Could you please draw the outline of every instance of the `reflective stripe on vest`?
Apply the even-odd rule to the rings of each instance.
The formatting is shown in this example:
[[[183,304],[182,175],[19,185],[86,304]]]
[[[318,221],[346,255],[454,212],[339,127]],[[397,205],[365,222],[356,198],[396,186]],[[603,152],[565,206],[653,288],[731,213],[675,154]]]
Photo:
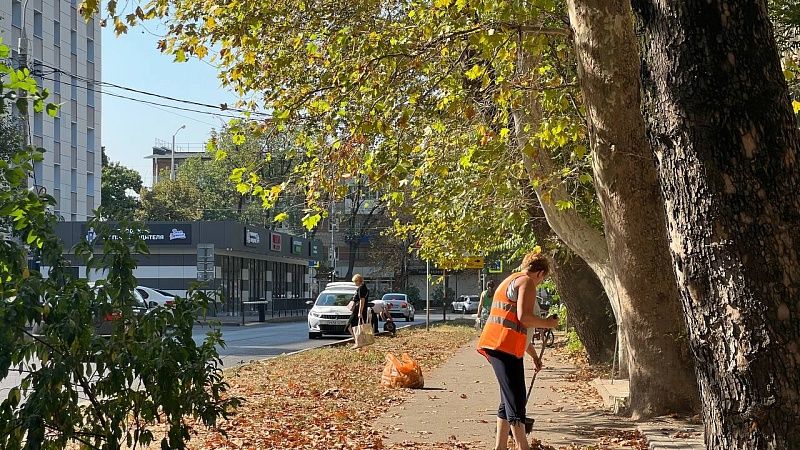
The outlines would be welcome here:
[[[519,333],[527,333],[527,329],[520,324],[512,321],[508,319],[495,316],[489,316],[487,319],[487,323],[495,323],[500,325],[508,329],[515,331]]]
[[[512,303],[498,302],[493,302],[491,306],[492,309],[496,308],[501,309],[507,312],[515,311],[517,306]]]
[[[508,298],[506,292],[508,287],[513,280],[525,274],[515,273],[504,280],[496,289],[488,318],[478,343],[478,350],[485,355],[484,350],[489,349],[500,351],[514,356],[518,358],[522,358],[527,347],[527,330],[520,322],[516,314],[517,304]]]

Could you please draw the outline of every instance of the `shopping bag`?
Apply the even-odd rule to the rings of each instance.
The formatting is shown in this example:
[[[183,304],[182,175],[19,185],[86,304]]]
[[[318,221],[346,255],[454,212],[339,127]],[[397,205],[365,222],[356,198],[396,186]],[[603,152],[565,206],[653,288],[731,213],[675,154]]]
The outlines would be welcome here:
[[[424,387],[424,378],[422,374],[421,368],[417,362],[406,353],[401,354],[402,361],[391,353],[386,353],[386,364],[381,379],[381,385],[394,388],[398,387],[405,388],[420,389]]]
[[[370,321],[365,322],[361,319],[358,326],[354,327],[353,331],[355,344],[354,348],[359,348],[374,344],[375,340],[373,329],[373,327]]]

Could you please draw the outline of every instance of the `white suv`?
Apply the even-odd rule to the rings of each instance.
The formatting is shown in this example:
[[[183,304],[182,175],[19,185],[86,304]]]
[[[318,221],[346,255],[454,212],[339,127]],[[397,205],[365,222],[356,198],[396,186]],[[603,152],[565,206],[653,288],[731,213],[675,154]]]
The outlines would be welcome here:
[[[324,290],[320,293],[308,314],[309,339],[321,338],[323,334],[336,335],[348,335],[347,327],[351,312],[346,305],[352,300],[357,288],[353,282],[334,282],[328,284]]]

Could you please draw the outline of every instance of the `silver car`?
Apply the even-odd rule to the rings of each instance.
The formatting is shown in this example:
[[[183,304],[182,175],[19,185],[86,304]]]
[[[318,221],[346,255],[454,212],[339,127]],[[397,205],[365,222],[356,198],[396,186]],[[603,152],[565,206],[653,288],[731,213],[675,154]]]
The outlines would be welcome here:
[[[478,311],[479,299],[480,297],[477,295],[461,295],[458,300],[452,303],[452,308],[453,312],[472,313]]]
[[[392,317],[404,317],[407,322],[414,321],[414,316],[415,310],[413,304],[409,302],[406,294],[402,293],[385,293],[381,299],[384,303],[388,311]]]

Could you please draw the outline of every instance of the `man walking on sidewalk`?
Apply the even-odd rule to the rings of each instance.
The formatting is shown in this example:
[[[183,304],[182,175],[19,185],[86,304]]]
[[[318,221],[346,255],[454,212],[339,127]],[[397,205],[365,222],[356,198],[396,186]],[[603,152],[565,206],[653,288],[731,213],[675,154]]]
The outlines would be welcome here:
[[[525,432],[526,412],[526,396],[523,357],[529,347],[527,328],[555,328],[558,324],[558,319],[544,319],[534,314],[534,305],[536,301],[536,288],[549,273],[549,262],[538,250],[526,255],[522,262],[521,271],[508,276],[498,287],[493,297],[490,313],[478,344],[478,351],[486,357],[494,371],[500,388],[501,400],[498,410],[495,450],[506,450],[510,429],[518,450],[530,450]],[[537,369],[541,367],[541,362],[534,359]]]

